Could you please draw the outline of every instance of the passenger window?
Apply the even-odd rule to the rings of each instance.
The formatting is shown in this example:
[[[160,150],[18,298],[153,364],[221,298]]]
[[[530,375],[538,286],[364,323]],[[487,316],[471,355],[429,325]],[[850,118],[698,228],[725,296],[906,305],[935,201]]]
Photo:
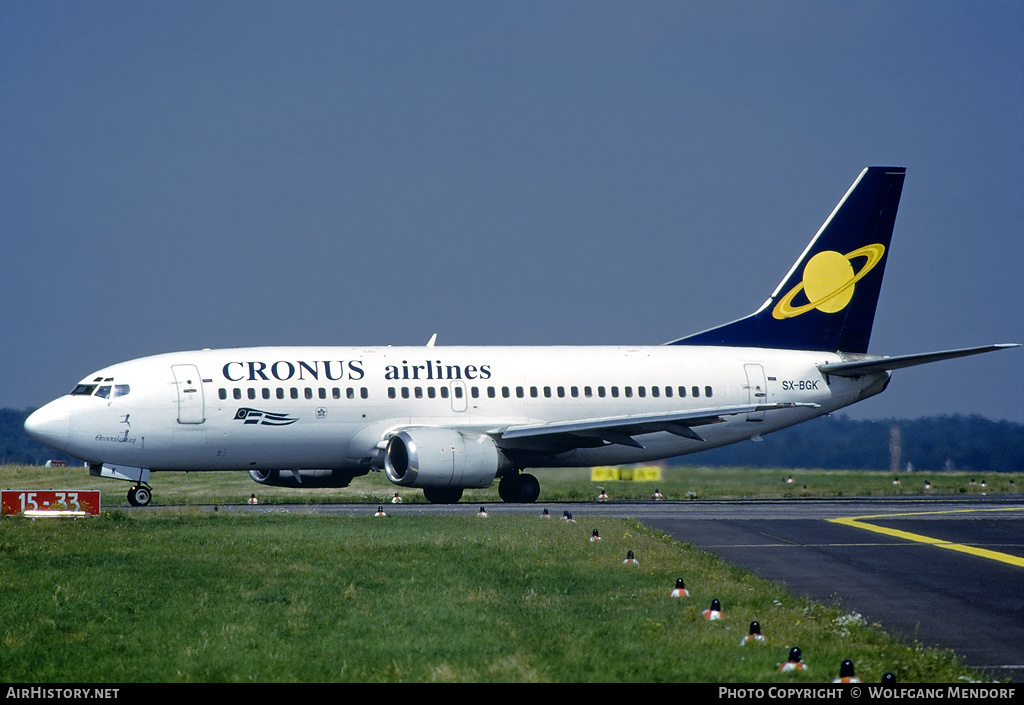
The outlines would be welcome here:
[[[544,397],[548,398],[552,397],[551,388],[547,386],[543,387]]]
[[[490,385],[487,389],[487,396],[490,398],[495,398],[496,396],[496,391],[494,387]]]
[[[402,387],[401,390],[401,396],[404,400],[409,398],[409,388],[407,387]]]
[[[463,393],[463,389],[461,386],[457,386],[455,387],[454,388],[454,396],[459,399],[463,398],[464,394]]]
[[[589,398],[593,396],[592,389],[590,386],[585,386],[584,389],[584,396]]]
[[[539,392],[537,387],[531,385],[530,390],[530,394],[531,398],[536,398],[539,396]]]
[[[256,390],[253,388],[248,388],[247,391],[247,395],[248,399],[253,400],[256,398]]]
[[[511,395],[509,387],[503,385],[502,390],[502,397],[505,398],[510,398]]]
[[[346,391],[346,398],[349,399],[354,399],[355,397],[355,392],[354,388],[347,388]]]
[[[232,390],[233,394],[232,394],[234,399],[239,400],[242,398],[242,394],[240,389],[239,388],[235,388]]]
[[[705,394],[706,397],[711,398],[713,393],[712,387],[710,386],[705,386],[704,390]]]
[[[524,398],[525,396],[525,390],[522,386],[517,386],[516,389],[516,394],[517,398]]]
[[[227,398],[227,390],[221,387],[218,391],[218,395],[219,399],[224,400],[228,399]]]
[[[293,387],[294,388],[290,388],[290,397],[293,399],[297,399],[299,398],[299,394],[298,389]]]
[[[365,388],[361,388],[360,394],[362,399],[367,399],[368,397],[368,389],[364,387]]]
[[[651,388],[652,397],[656,398],[660,396],[660,388],[656,386],[655,386]]]
[[[619,390],[617,386],[612,386],[611,389],[611,396],[616,399],[619,395]]]
[[[606,396],[606,390],[604,386],[598,386],[597,391],[598,389],[598,395],[601,399],[602,398]]]
[[[326,399],[327,397],[327,392],[326,388],[318,388],[318,394],[320,399]]]
[[[625,397],[630,398],[633,396],[633,391],[631,386],[626,386],[624,389],[624,393]]]
[[[421,387],[415,387],[414,390],[414,394],[417,399],[419,399],[423,398],[423,391]]]
[[[570,387],[570,396],[575,398],[579,396],[579,391],[578,387],[574,386]]]
[[[699,388],[698,386],[692,386],[691,390],[692,396],[697,399],[700,395]]]
[[[428,398],[432,399],[436,398],[436,388],[432,387],[428,387],[430,388],[427,388],[427,394]]]
[[[686,392],[686,388],[683,386],[679,386],[678,389],[678,395],[680,398],[684,398],[687,396]]]
[[[449,388],[447,387],[441,387],[439,390],[441,398],[445,399],[449,398]]]
[[[271,393],[269,388],[262,388],[262,398],[265,399],[270,399],[271,397]]]
[[[474,398],[479,398],[479,388],[475,386],[474,386],[470,388],[471,396]]]
[[[388,396],[390,399],[394,399],[397,397],[396,390],[394,387],[389,387],[388,390]]]
[[[276,398],[279,399],[284,399],[285,397],[285,393],[284,388],[277,388],[276,391]]]
[[[340,388],[332,388],[332,398],[335,399],[340,399],[341,397],[341,392]]]
[[[672,387],[666,385],[665,390],[665,395],[667,398],[671,398],[673,396],[673,392]]]

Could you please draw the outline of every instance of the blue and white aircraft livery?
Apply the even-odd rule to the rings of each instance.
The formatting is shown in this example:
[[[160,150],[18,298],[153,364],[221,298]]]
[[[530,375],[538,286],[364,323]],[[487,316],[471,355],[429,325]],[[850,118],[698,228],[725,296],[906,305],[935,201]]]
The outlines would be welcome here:
[[[421,489],[430,502],[457,502],[465,488],[486,488],[496,480],[503,501],[534,502],[540,494],[539,483],[523,469],[635,463],[684,455],[749,439],[826,414],[884,391],[894,369],[1012,347],[1008,344],[890,357],[866,354],[905,174],[904,168],[870,167],[861,173],[769,299],[750,317],[657,346],[438,347],[433,339],[424,347],[267,347],[170,353],[119,363],[89,375],[70,392],[35,411],[24,424],[30,437],[88,463],[91,474],[132,481],[129,502],[144,506],[151,498],[150,476],[155,471],[247,471],[258,484],[294,487],[340,487],[372,471],[383,471],[394,484]]]

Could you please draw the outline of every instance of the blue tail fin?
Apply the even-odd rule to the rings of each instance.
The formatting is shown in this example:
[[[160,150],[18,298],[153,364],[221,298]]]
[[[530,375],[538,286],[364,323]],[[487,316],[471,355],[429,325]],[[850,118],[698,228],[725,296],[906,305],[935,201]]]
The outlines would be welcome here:
[[[866,353],[905,175],[905,167],[869,167],[862,172],[768,301],[754,314],[731,323],[674,341],[674,345],[715,345]]]

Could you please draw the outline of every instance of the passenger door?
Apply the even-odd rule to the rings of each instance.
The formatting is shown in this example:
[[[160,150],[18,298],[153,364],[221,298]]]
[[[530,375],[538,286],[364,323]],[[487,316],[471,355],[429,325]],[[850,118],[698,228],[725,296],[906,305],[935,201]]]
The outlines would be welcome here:
[[[178,401],[178,424],[202,424],[205,420],[205,406],[202,382],[198,369],[195,365],[172,365],[172,371],[175,379]]]
[[[745,364],[744,367],[747,381],[748,395],[748,402],[751,404],[763,404],[767,403],[767,386],[765,374],[763,368],[760,364]],[[764,416],[764,411],[752,412],[747,414],[747,421],[759,422],[763,420]]]

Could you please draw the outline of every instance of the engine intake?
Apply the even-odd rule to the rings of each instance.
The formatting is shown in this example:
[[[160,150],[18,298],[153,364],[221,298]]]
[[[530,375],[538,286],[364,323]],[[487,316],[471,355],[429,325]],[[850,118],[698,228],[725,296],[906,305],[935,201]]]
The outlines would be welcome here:
[[[390,481],[398,485],[421,488],[457,487],[484,488],[490,486],[497,476],[512,466],[488,435],[480,434],[468,434],[450,429],[432,428],[419,428],[399,432],[389,439],[385,453],[385,472]]]

